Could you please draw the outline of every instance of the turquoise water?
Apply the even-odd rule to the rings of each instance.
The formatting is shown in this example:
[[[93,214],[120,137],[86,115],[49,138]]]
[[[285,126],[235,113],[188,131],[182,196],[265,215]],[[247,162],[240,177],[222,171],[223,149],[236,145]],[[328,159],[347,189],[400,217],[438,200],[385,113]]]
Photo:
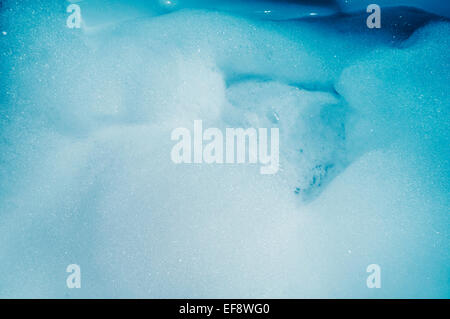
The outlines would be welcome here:
[[[0,73],[0,297],[66,298],[137,297],[374,298],[449,298],[449,170],[450,42],[449,5],[436,1],[381,1],[381,29],[368,29],[365,1],[182,1],[78,1],[82,19],[81,28],[67,28],[69,1],[2,1],[0,27]],[[208,127],[277,127],[280,131],[280,172],[269,176],[261,175],[256,165],[175,165],[170,159],[172,129],[179,127],[191,128],[198,118]],[[82,289],[68,289],[66,266],[76,264],[81,267]],[[377,263],[381,269],[381,289],[368,289],[366,266]]]

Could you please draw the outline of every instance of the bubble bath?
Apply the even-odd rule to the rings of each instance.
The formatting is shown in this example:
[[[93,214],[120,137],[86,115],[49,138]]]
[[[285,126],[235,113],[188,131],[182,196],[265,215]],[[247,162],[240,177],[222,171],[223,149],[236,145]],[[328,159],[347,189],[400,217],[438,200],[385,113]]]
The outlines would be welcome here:
[[[69,1],[2,1],[0,47],[0,235],[0,298],[449,298],[449,187],[450,25],[447,5],[433,1],[408,1],[410,8],[402,1],[381,2],[381,28],[369,29],[366,24],[367,13],[360,1],[284,1],[248,1],[245,6],[235,1],[175,1],[168,3],[140,1],[80,1],[81,27],[67,27]],[[177,128],[192,128],[195,120],[202,120],[205,128],[277,128],[280,135],[276,174],[260,174],[259,168],[247,161],[241,165],[180,165],[172,162],[172,131]],[[383,273],[381,290],[366,287],[367,266],[377,263]],[[81,266],[81,289],[66,288],[66,267],[72,263]]]

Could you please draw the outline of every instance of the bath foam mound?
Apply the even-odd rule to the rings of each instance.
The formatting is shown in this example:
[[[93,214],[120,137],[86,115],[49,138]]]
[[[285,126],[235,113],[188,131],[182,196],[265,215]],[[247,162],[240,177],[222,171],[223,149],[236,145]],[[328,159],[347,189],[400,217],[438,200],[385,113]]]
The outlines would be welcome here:
[[[82,12],[87,18],[81,30],[65,28],[65,5],[49,1],[6,1],[1,10],[1,72],[3,89],[0,95],[0,231],[5,239],[0,242],[0,297],[25,297],[448,297],[449,253],[448,229],[449,147],[450,25],[445,18],[413,8],[400,7],[383,10],[384,28],[372,30],[364,28],[366,13],[336,14],[334,4],[321,5],[323,14],[313,17],[293,16],[268,18],[253,13],[254,7],[221,11],[222,5],[207,11],[183,9],[200,6],[194,1],[178,10],[149,6],[145,17],[130,9],[124,18],[99,20],[103,1],[93,2]],[[170,131],[178,126],[190,127],[199,118],[209,127],[280,127],[280,172],[272,177],[261,176],[255,166],[175,166],[170,160]],[[376,292],[365,288],[365,266],[375,262],[387,267],[385,288]],[[66,290],[64,269],[70,262],[82,265],[85,287],[79,291]],[[407,269],[418,281],[413,283],[403,269]]]

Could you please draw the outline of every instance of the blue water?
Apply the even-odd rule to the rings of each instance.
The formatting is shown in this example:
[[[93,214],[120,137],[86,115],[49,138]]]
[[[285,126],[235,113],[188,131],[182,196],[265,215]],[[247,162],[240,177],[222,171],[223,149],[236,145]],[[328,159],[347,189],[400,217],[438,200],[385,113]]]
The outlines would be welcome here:
[[[377,1],[381,8],[381,29],[369,29],[366,24],[368,1],[203,1],[199,0],[157,1],[94,0],[72,1],[81,7],[81,29],[66,27],[68,1],[1,1],[0,28],[0,298],[194,297],[331,298],[446,298],[450,297],[449,178],[450,6],[443,1]],[[280,171],[272,176],[261,175],[256,165],[175,165],[170,159],[170,132],[177,127],[189,127],[199,118],[209,127],[278,127],[280,131]],[[366,288],[367,265],[380,264],[382,283],[381,289]],[[69,289],[66,284],[68,264],[81,266],[82,289]]]

